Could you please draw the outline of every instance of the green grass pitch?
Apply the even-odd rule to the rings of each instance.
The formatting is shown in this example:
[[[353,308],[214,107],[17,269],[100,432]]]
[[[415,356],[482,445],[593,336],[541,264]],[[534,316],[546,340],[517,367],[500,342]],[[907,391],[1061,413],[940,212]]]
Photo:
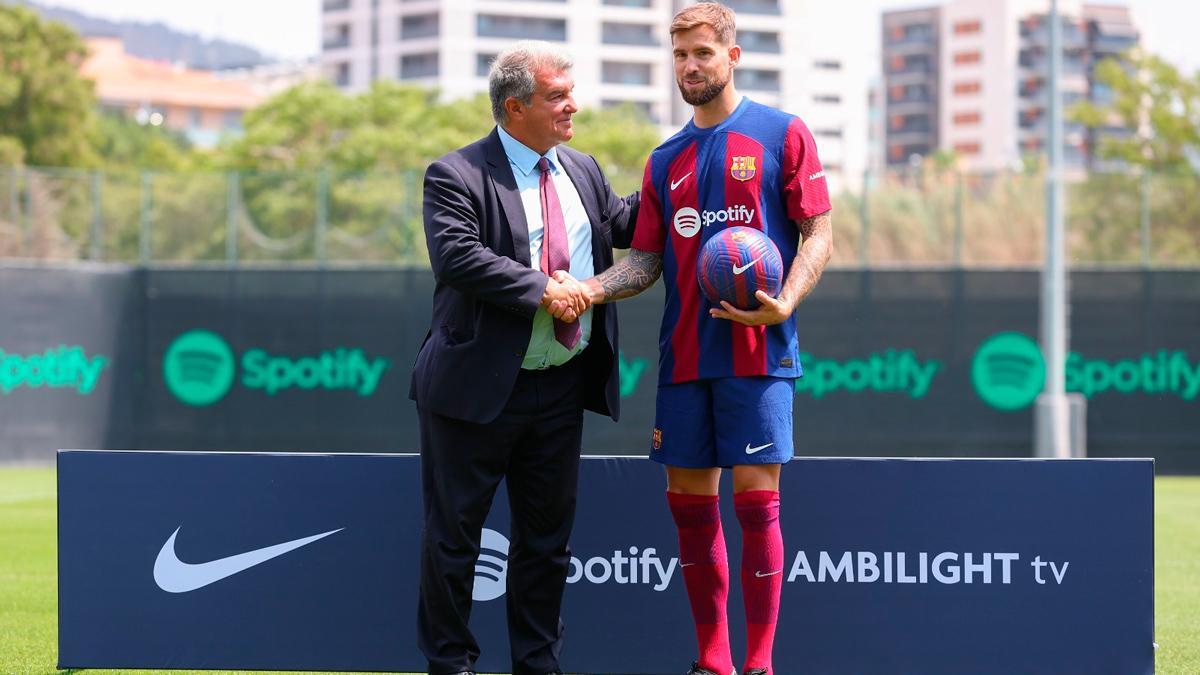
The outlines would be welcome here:
[[[56,604],[56,511],[54,470],[42,468],[0,468],[0,674],[55,673],[57,641]],[[1166,477],[1156,479],[1155,546],[1157,672],[1163,675],[1191,675],[1200,672],[1200,477]],[[88,674],[119,672],[88,670]]]

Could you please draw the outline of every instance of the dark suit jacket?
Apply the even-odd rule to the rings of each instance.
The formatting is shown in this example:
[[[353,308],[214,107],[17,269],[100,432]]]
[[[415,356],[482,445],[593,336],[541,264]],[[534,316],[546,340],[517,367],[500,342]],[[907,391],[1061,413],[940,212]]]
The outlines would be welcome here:
[[[546,285],[546,275],[530,266],[528,227],[515,179],[496,129],[485,138],[445,156],[428,166],[424,182],[424,226],[431,264],[436,280],[431,327],[416,359],[409,394],[424,411],[481,424],[496,419],[511,393],[531,335],[533,320]],[[613,247],[628,248],[632,240],[639,202],[638,192],[623,199],[616,196],[593,158],[559,144],[556,154],[577,190],[591,224],[594,268],[597,274],[613,265]],[[576,358],[585,360],[585,409],[619,418],[618,334],[615,305],[595,305],[589,346]]]

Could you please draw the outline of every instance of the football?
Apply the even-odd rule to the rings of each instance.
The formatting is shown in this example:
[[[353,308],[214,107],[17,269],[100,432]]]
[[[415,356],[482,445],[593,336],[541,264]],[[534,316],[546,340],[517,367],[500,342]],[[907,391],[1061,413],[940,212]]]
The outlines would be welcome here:
[[[754,228],[736,226],[719,231],[703,244],[697,268],[697,278],[702,291],[712,305],[719,307],[721,299],[740,309],[751,310],[761,305],[754,293],[761,289],[774,298],[781,291],[783,280],[783,266],[779,250],[766,234]]]

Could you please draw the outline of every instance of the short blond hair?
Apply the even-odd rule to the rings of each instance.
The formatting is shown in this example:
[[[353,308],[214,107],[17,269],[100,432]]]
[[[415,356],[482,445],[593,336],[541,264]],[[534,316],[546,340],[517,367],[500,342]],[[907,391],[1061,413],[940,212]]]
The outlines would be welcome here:
[[[678,32],[690,30],[703,25],[708,25],[715,32],[719,42],[724,45],[734,45],[736,38],[736,16],[733,10],[728,7],[717,2],[700,2],[680,10],[674,17],[670,25],[669,33],[672,37]]]

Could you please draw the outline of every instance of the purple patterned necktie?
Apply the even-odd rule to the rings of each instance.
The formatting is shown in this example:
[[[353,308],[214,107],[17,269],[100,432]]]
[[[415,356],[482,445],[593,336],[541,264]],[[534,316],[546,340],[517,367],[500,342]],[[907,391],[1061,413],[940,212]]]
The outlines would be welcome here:
[[[550,170],[550,164],[547,158],[541,157],[536,165],[540,171],[540,197],[543,225],[542,253],[540,259],[541,270],[548,276],[559,270],[569,271],[570,267],[569,245],[562,210]],[[568,323],[555,318],[554,323],[555,336],[558,342],[568,349],[573,349],[581,338],[581,326],[577,320]]]

